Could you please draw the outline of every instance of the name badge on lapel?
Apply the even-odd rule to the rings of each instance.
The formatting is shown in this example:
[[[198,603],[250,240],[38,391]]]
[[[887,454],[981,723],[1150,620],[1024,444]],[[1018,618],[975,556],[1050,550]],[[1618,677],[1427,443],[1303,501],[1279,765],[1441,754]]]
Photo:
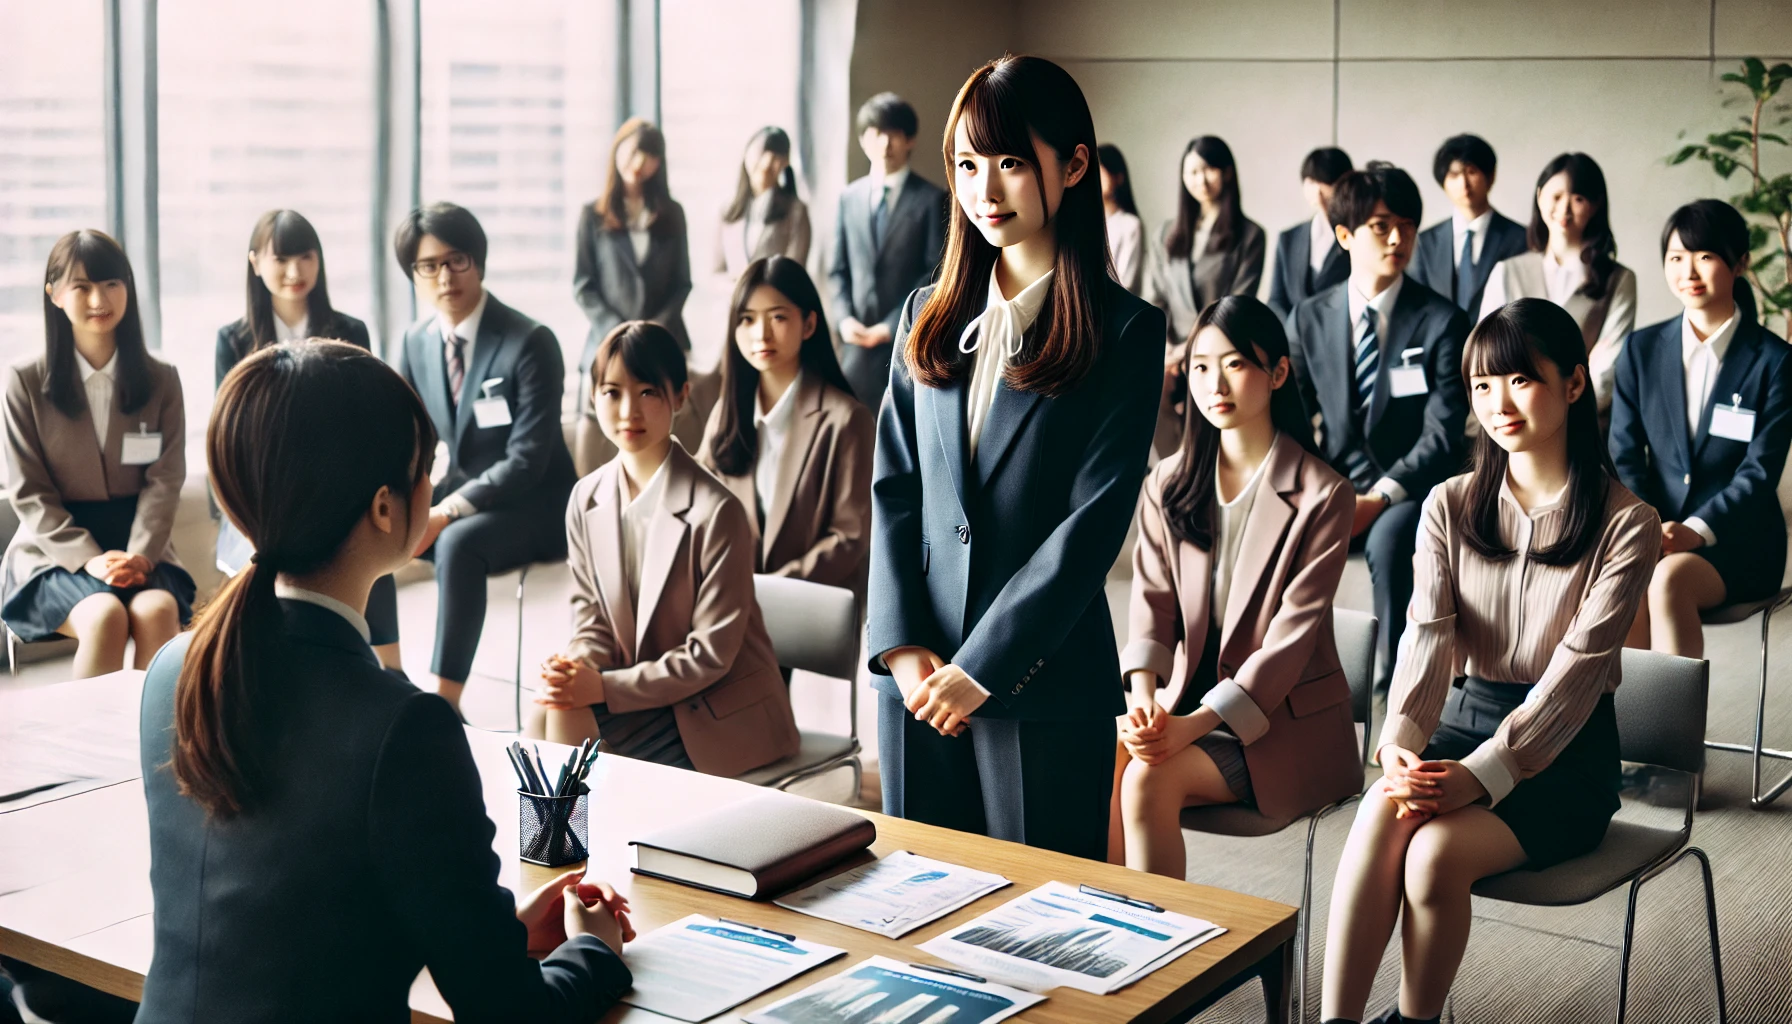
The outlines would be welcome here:
[[[158,460],[162,451],[162,434],[158,432],[148,432],[146,423],[140,423],[138,432],[123,434],[121,449],[121,462],[125,465],[148,465]]]
[[[1412,365],[1411,360],[1422,356],[1424,351],[1423,347],[1407,348],[1402,352],[1400,365],[1390,369],[1391,396],[1395,398],[1409,397],[1428,393],[1429,388],[1422,365]]]
[[[1756,415],[1755,411],[1741,407],[1741,394],[1733,394],[1731,405],[1714,405],[1709,428],[1709,435],[1746,443],[1751,442],[1754,434]]]
[[[503,383],[504,378],[491,378],[481,384],[481,397],[474,402],[474,412],[476,427],[483,429],[507,426],[513,422],[507,399],[502,396],[494,397],[490,395],[491,388]]]

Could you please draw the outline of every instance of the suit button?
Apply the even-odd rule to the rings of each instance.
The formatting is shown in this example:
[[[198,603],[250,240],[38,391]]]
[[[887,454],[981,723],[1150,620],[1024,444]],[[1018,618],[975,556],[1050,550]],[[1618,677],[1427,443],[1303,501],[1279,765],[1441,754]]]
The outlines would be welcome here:
[[[1691,477],[1689,473],[1683,476],[1683,485],[1689,486]]]
[[[963,544],[968,544],[970,539],[970,531],[968,525],[960,525],[955,528],[958,537]]]

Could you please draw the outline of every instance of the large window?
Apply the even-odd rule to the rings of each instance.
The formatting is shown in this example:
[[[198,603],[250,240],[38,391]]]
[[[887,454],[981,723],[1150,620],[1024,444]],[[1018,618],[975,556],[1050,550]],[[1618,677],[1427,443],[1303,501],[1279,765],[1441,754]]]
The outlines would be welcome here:
[[[103,101],[104,61],[102,5],[96,0],[52,4],[31,0],[0,0],[0,365],[41,350],[43,343],[42,289],[45,260],[54,241],[69,230],[106,227],[105,120]]]
[[[218,0],[159,0],[159,212],[164,356],[178,364],[184,384],[190,424],[201,424],[210,405],[216,332],[245,313],[246,249],[255,220],[268,209],[291,208],[305,215],[320,233],[332,305],[365,321],[372,315],[369,267],[373,252],[373,194],[376,127],[374,5],[367,0],[309,0],[301,10],[285,5],[223,3]]]

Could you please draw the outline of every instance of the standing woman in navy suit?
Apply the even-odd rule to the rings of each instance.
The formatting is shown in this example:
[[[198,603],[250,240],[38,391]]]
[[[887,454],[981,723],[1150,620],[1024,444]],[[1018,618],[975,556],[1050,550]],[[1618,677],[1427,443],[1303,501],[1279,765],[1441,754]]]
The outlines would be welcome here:
[[[867,651],[877,680],[885,813],[1096,859],[1105,857],[1113,755],[1113,719],[1125,709],[1104,581],[1126,534],[1143,478],[1161,384],[1165,316],[1109,278],[1093,122],[1079,85],[1062,69],[1043,58],[1007,56],[973,72],[954,104],[942,147],[957,199],[938,285],[911,294],[904,310],[875,456]]]

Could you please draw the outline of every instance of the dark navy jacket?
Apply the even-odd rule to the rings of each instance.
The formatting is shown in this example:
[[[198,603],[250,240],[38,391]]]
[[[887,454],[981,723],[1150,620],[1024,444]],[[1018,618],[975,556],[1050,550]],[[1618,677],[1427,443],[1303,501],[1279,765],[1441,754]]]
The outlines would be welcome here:
[[[1454,234],[1454,219],[1447,218],[1422,232],[1408,272],[1412,278],[1464,310],[1473,322],[1477,318],[1486,286],[1496,266],[1502,261],[1528,251],[1527,228],[1493,210],[1480,256],[1473,266],[1473,281],[1468,296],[1457,296],[1455,289],[1455,273],[1461,247]]]

